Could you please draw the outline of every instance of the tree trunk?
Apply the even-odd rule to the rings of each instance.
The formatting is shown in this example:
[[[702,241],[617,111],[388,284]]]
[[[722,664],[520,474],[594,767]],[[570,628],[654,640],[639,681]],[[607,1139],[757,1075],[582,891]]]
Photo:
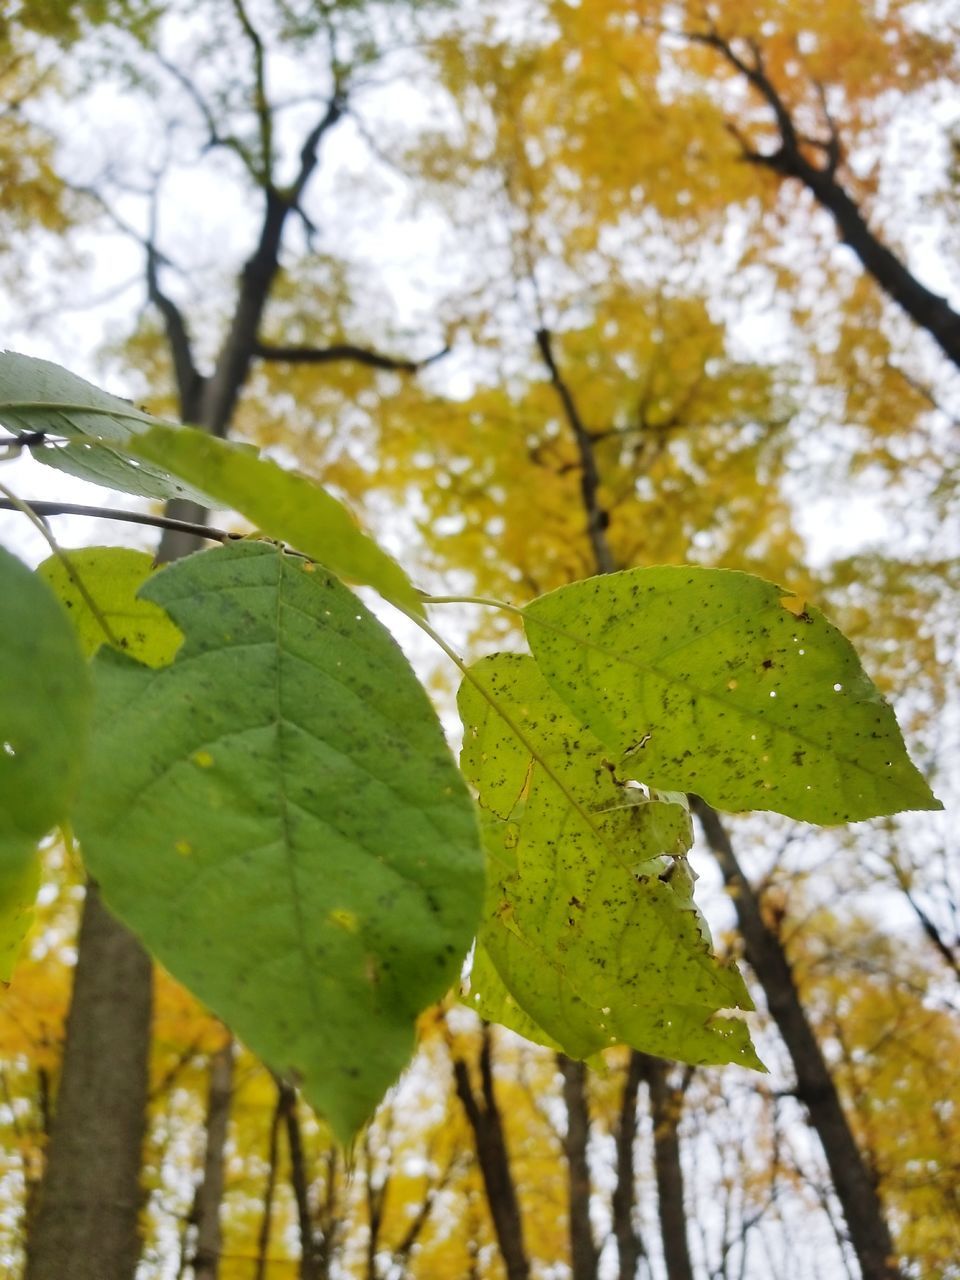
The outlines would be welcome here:
[[[615,1136],[617,1181],[613,1192],[611,1208],[613,1229],[618,1251],[618,1280],[636,1280],[637,1267],[644,1252],[642,1241],[634,1225],[633,1219],[635,1200],[636,1177],[634,1151],[637,1123],[637,1096],[642,1077],[642,1057],[637,1051],[631,1051],[626,1074],[617,1130]]]
[[[279,1142],[279,1132],[283,1109],[283,1101],[278,1091],[278,1097],[271,1121],[268,1144],[267,1173],[263,1203],[263,1213],[258,1237],[256,1262],[253,1280],[267,1280],[268,1261],[278,1168]]]
[[[233,1089],[234,1051],[231,1039],[212,1058],[211,1065],[206,1128],[206,1147],[202,1180],[198,1188],[195,1206],[197,1229],[196,1247],[193,1266],[194,1280],[217,1280],[222,1248],[220,1213],[225,1181],[225,1156]]]
[[[139,1215],[142,1201],[139,1181],[147,1099],[147,1063],[152,1000],[151,961],[137,940],[107,912],[94,885],[88,886],[78,942],[78,955],[61,1081],[53,1123],[47,1166],[27,1247],[26,1280],[132,1280],[140,1255]]]
[[[873,1177],[855,1140],[825,1060],[797,993],[790,965],[778,935],[764,922],[758,898],[740,867],[727,832],[717,812],[699,798],[691,798],[708,843],[716,857],[735,908],[747,959],[764,991],[769,1011],[779,1030],[791,1058],[796,1076],[796,1096],[805,1104],[811,1124],[821,1141],[863,1280],[900,1280],[895,1248]]]
[[[572,1280],[598,1280],[599,1253],[593,1238],[590,1215],[591,1181],[588,1159],[590,1124],[586,1092],[587,1067],[582,1063],[559,1053],[556,1060],[563,1079],[563,1093],[567,1114],[567,1126],[563,1138],[563,1147],[568,1167],[568,1213]]]
[[[670,1086],[667,1077],[668,1065],[664,1060],[639,1053],[641,1073],[648,1086],[653,1127],[655,1173],[658,1193],[658,1209],[664,1258],[668,1280],[694,1280],[688,1244],[684,1200],[684,1184],[678,1131],[682,1105],[682,1092]]]
[[[297,1108],[296,1092],[292,1086],[281,1081],[278,1085],[288,1143],[290,1162],[290,1178],[296,1204],[301,1250],[301,1256],[299,1272],[300,1280],[324,1280],[329,1270],[330,1259],[327,1251],[320,1257],[309,1201],[309,1183]]]
[[[453,1059],[456,1090],[472,1129],[489,1208],[508,1280],[529,1280],[530,1268],[523,1237],[522,1219],[506,1146],[502,1117],[495,1097],[492,1069],[492,1039],[489,1026],[483,1026],[480,1058],[481,1094],[479,1100],[475,1093],[467,1064],[458,1058]]]

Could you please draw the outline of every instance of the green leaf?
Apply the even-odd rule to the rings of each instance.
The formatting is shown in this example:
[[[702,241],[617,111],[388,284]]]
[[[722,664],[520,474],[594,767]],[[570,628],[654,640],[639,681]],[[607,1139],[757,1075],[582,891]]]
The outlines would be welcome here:
[[[35,847],[23,857],[0,857],[0,981],[10,983],[25,938],[34,918],[34,906],[41,881],[41,858]]]
[[[6,977],[29,921],[28,911],[35,896],[38,872],[34,849],[38,841],[65,816],[75,792],[84,755],[90,712],[91,690],[87,665],[65,612],[48,587],[18,560],[0,547],[0,856],[0,976]]]
[[[127,493],[156,499],[187,498],[207,507],[214,505],[209,497],[170,474],[166,468],[137,461],[126,456],[123,446],[129,439],[160,421],[123,399],[103,391],[75,375],[50,362],[5,351],[0,354],[0,422],[13,432],[44,432],[51,438],[30,447],[33,458],[45,465],[90,482]]]
[[[66,559],[100,612],[98,618],[58,556],[50,556],[36,571],[50,586],[69,611],[85,655],[91,658],[104,643],[112,643],[104,628],[102,619],[106,622],[118,648],[145,665],[155,667],[167,666],[173,659],[182,641],[182,635],[162,608],[147,600],[137,598],[137,593],[154,570],[153,559],[148,553],[126,548],[95,547],[65,552]]]
[[[128,494],[157,500],[182,499],[192,501],[207,509],[218,505],[210,496],[181,480],[163,467],[138,462],[127,456],[121,448],[90,440],[63,443],[47,443],[31,447],[30,452],[35,460],[54,469],[94,484]]]
[[[67,438],[90,437],[121,443],[134,431],[144,431],[159,420],[138,408],[131,402],[105,392],[52,362],[12,352],[0,352],[0,419],[8,428],[23,432],[44,431]]]
[[[743,1021],[716,1016],[719,1009],[753,1007],[737,968],[717,961],[683,873],[692,834],[686,805],[651,798],[617,781],[601,746],[552,692],[531,657],[499,654],[476,663],[460,687],[459,704],[464,726],[463,771],[479,792],[488,865],[488,894],[478,941],[479,966],[471,977],[470,1004],[545,1043],[558,1044],[571,1056],[585,1058],[619,1041],[653,1054],[698,1063],[738,1062],[759,1066]]]
[[[774,584],[741,572],[691,567],[632,569],[586,580],[541,596],[524,609],[525,628],[533,655],[553,689],[614,755],[619,773],[663,789],[692,791],[719,808],[772,810],[819,824],[851,821],[913,809],[942,808],[907,755],[893,712],[863,671],[852,645],[820,612]]]
[[[51,362],[10,352],[0,352],[0,424],[17,433],[44,432],[62,442],[44,442],[31,447],[32,456],[42,463],[91,482],[128,493],[153,498],[188,498],[207,506],[214,505],[208,497],[170,474],[164,465],[145,465],[126,457],[124,447],[130,439],[161,421],[126,400],[109,394]]]
[[[557,1051],[562,1051],[563,1047],[559,1042],[552,1039],[519,1005],[506,986],[484,945],[477,941],[471,963],[468,995],[464,997],[464,1003],[474,1009],[485,1021],[499,1024],[527,1039]]]
[[[20,432],[43,431],[64,438],[62,443],[43,443],[30,449],[37,460],[83,479],[133,494],[157,498],[189,498],[207,507],[220,505],[234,509],[268,535],[288,543],[326,565],[340,577],[369,586],[406,611],[423,616],[421,597],[399,565],[360,529],[347,509],[316,482],[265,459],[250,445],[223,441],[205,432],[162,422],[126,401],[104,392],[51,362],[7,352],[0,353],[0,423]]]
[[[107,902],[171,971],[226,1021],[255,1052],[298,1083],[344,1138],[355,1131],[410,1056],[416,1015],[455,982],[481,907],[483,872],[474,809],[428,700],[391,636],[346,587],[311,563],[266,543],[240,542],[190,556],[153,575],[141,594],[166,609],[186,638],[172,666],[154,672],[105,647],[95,661],[98,701],[91,765],[76,825],[89,871],[99,880]]]
[[[387,599],[420,616],[424,612],[420,596],[398,564],[358,527],[348,510],[317,483],[300,473],[287,471],[270,460],[192,428],[157,426],[134,442],[130,450],[147,462],[160,462],[213,497],[221,504],[235,509],[267,535],[282,540],[324,564],[341,578],[373,587]]]

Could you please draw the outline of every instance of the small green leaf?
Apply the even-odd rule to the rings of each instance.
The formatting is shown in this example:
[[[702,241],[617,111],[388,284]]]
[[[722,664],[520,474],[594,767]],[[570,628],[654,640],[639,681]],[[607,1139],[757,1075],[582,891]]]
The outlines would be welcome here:
[[[154,498],[189,498],[207,506],[213,505],[208,497],[171,475],[164,466],[145,465],[124,455],[124,447],[130,438],[160,422],[128,401],[105,392],[53,363],[11,352],[0,352],[0,422],[11,431],[26,433],[43,432],[57,439],[32,446],[31,453],[40,462],[88,481],[128,493]]]
[[[535,659],[554,690],[615,756],[619,773],[662,789],[695,792],[713,805],[730,810],[772,810],[812,822],[835,824],[913,809],[942,808],[907,754],[892,710],[863,671],[852,645],[819,611],[774,584],[744,573],[695,567],[660,567],[609,574],[566,586],[537,599],[524,610],[526,632]]]
[[[499,654],[473,665],[458,694],[464,730],[462,769],[479,793],[488,863],[488,891],[468,1003],[542,1043],[560,1045],[571,1056],[585,1058],[619,1041],[653,1054],[698,1063],[737,1062],[759,1066],[743,1021],[717,1016],[719,1009],[753,1007],[736,967],[718,962],[681,872],[692,837],[687,806],[651,798],[617,780],[598,740],[578,723],[549,687],[531,657]]]
[[[18,857],[0,857],[0,981],[10,983],[24,940],[34,918],[34,906],[41,881],[41,858],[35,847],[22,860]],[[0,842],[0,852],[4,848]]]
[[[167,666],[173,659],[182,641],[182,635],[164,611],[154,603],[137,597],[137,593],[153,571],[153,558],[147,553],[126,548],[94,547],[64,553],[70,564],[102,616],[96,616],[59,557],[51,556],[36,571],[50,586],[68,610],[85,654],[90,658],[105,643],[111,643],[100,618],[105,620],[118,648],[145,665],[155,667]]]
[[[287,543],[319,561],[344,579],[373,587],[388,600],[409,611],[423,615],[421,598],[399,565],[359,528],[348,510],[317,483],[300,473],[287,471],[270,460],[192,428],[157,426],[130,446],[137,457],[169,466],[171,470],[211,495],[221,504],[235,509],[266,534]]]
[[[190,556],[153,575],[141,594],[167,610],[186,638],[172,666],[153,672],[104,647],[95,661],[98,701],[91,765],[75,826],[89,867],[109,903],[178,979],[229,1023],[250,1048],[298,1083],[344,1138],[354,1133],[407,1060],[413,1045],[415,1016],[455,981],[475,928],[484,886],[475,811],[426,696],[391,636],[346,587],[312,563],[261,542],[240,542]]]
[[[28,912],[36,892],[35,846],[40,839],[66,815],[76,789],[85,749],[90,711],[91,691],[87,665],[65,612],[47,585],[11,554],[0,548],[0,804],[0,975],[4,977],[29,923]]]

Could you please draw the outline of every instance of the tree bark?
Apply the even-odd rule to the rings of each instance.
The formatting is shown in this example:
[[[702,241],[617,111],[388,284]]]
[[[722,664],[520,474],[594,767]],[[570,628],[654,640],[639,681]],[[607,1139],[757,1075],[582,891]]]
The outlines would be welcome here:
[[[649,1090],[654,1146],[654,1164],[658,1195],[658,1209],[664,1258],[668,1280],[693,1280],[693,1270],[689,1252],[684,1201],[684,1180],[678,1131],[682,1105],[682,1092],[670,1086],[667,1076],[668,1064],[661,1059],[638,1053],[640,1070]]]
[[[634,1151],[637,1123],[637,1096],[642,1077],[642,1056],[636,1051],[631,1051],[626,1074],[617,1130],[615,1136],[617,1181],[613,1192],[611,1208],[613,1229],[618,1251],[618,1280],[636,1280],[637,1267],[644,1252],[642,1241],[634,1225],[633,1219],[635,1200],[636,1178]]]
[[[590,1124],[586,1092],[587,1068],[583,1062],[573,1060],[563,1054],[557,1054],[557,1063],[563,1079],[563,1093],[567,1116],[567,1126],[562,1140],[568,1168],[568,1215],[572,1280],[598,1280],[599,1252],[593,1238],[590,1216],[591,1181],[588,1159]]]
[[[26,1280],[132,1280],[140,1254],[139,1215],[142,1201],[139,1181],[147,1102],[147,1061],[152,1000],[151,961],[137,940],[106,911],[94,884],[87,889],[78,943],[78,956],[61,1082],[52,1128],[47,1165],[27,1246]]]
[[[278,1091],[277,1102],[272,1116],[268,1144],[267,1171],[263,1202],[263,1211],[258,1238],[254,1280],[267,1280],[268,1260],[278,1168],[280,1122],[282,1118],[283,1101]]]
[[[228,1041],[214,1056],[211,1062],[206,1128],[206,1147],[202,1180],[198,1188],[195,1206],[197,1237],[193,1266],[194,1280],[217,1280],[222,1249],[220,1214],[225,1182],[225,1157],[233,1090],[234,1052],[232,1039]]]
[[[802,182],[822,207],[832,214],[841,238],[854,252],[864,268],[884,291],[922,328],[930,334],[950,361],[960,369],[960,315],[951,308],[946,299],[923,286],[903,263],[872,231],[855,202],[832,174],[811,164],[798,151],[792,154],[777,153],[782,163],[771,163],[771,167]]]
[[[875,1182],[854,1137],[833,1080],[797,992],[790,965],[779,936],[765,924],[758,898],[740,866],[727,832],[717,812],[699,798],[691,797],[692,805],[721,870],[734,907],[744,941],[746,958],[764,991],[769,1011],[779,1030],[792,1061],[796,1077],[795,1095],[806,1106],[810,1122],[821,1142],[863,1280],[901,1280],[896,1253]]]
[[[510,1167],[501,1114],[495,1095],[492,1070],[492,1039],[489,1026],[483,1026],[480,1058],[481,1092],[477,1098],[466,1062],[455,1057],[453,1063],[456,1091],[472,1129],[488,1204],[508,1280],[530,1280],[530,1267],[524,1243],[522,1221],[517,1194]]]
[[[281,1081],[278,1085],[288,1143],[290,1162],[290,1178],[296,1204],[301,1251],[299,1274],[301,1280],[325,1280],[329,1270],[329,1248],[320,1253],[309,1203],[309,1183],[298,1114],[296,1093],[293,1087]]]

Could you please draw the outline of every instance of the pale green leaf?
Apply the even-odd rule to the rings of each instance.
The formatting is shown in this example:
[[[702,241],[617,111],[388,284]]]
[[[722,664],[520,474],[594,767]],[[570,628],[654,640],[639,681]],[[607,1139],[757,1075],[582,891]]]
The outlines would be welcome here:
[[[33,446],[29,453],[40,463],[90,483],[128,494],[158,500],[180,499],[189,500],[209,509],[218,505],[211,497],[180,479],[162,466],[138,462],[127,455],[121,446],[112,446],[92,440],[75,440],[63,443],[49,443]]]
[[[35,848],[38,841],[65,816],[75,792],[86,746],[91,699],[89,671],[65,612],[47,585],[13,556],[0,547],[0,976],[6,976],[26,928],[37,882]]]
[[[347,509],[313,480],[304,475],[285,470],[272,461],[194,429],[157,426],[131,444],[131,451],[146,461],[163,464],[216,499],[222,505],[238,511],[264,533],[285,542],[317,560],[346,580],[370,586],[402,608],[422,615],[421,598],[399,565],[360,529]]]
[[[76,825],[88,866],[110,904],[166,966],[275,1069],[296,1080],[343,1137],[364,1121],[412,1051],[415,1016],[455,982],[481,907],[483,871],[473,806],[428,700],[391,636],[346,587],[312,563],[265,543],[240,542],[187,557],[152,576],[142,594],[167,610],[186,638],[172,666],[153,672],[104,647],[95,661],[98,704],[91,765]]]
[[[735,1061],[758,1066],[744,1022],[716,1015],[721,1009],[753,1007],[736,967],[717,961],[683,875],[692,836],[687,806],[651,798],[617,780],[600,744],[564,707],[529,657],[499,654],[476,663],[460,687],[459,704],[464,726],[463,771],[479,792],[488,862],[488,894],[478,941],[479,966],[471,978],[470,1003],[491,1016],[499,1011],[508,1025],[582,1059],[618,1041],[656,1055],[698,1063]],[[488,961],[498,976],[491,985]]]
[[[41,881],[41,858],[35,847],[23,857],[9,856],[10,848],[6,850],[8,856],[3,857],[4,845],[0,840],[0,981],[10,983],[25,938],[34,918],[34,906]]]
[[[525,628],[533,655],[553,689],[606,746],[621,773],[659,788],[695,792],[713,805],[730,810],[772,810],[812,822],[835,823],[915,809],[941,808],[907,754],[892,710],[863,671],[852,645],[818,610],[775,585],[741,572],[691,567],[659,567],[612,573],[566,586],[537,599],[524,609]]]
[[[463,1001],[486,1021],[504,1026],[518,1035],[557,1051],[562,1051],[561,1042],[552,1039],[520,1006],[511,994],[490,957],[484,945],[478,942],[475,947],[470,969],[469,990]]]
[[[138,598],[136,594],[153,571],[153,558],[147,553],[120,547],[92,547],[64,553],[76,577],[71,577],[60,557],[51,555],[36,571],[51,587],[68,610],[85,654],[90,657],[105,643],[111,643],[140,662],[152,667],[164,666],[172,661],[182,640],[181,634],[163,609],[149,600]],[[93,612],[87,599],[78,587],[75,578],[79,579],[100,615]]]
[[[54,438],[31,447],[31,454],[42,463],[91,482],[128,493],[153,498],[188,498],[207,506],[213,505],[208,497],[171,474],[165,466],[134,461],[125,455],[124,446],[131,438],[161,421],[128,401],[105,392],[52,362],[11,352],[0,352],[0,423],[13,433],[43,432]]]

